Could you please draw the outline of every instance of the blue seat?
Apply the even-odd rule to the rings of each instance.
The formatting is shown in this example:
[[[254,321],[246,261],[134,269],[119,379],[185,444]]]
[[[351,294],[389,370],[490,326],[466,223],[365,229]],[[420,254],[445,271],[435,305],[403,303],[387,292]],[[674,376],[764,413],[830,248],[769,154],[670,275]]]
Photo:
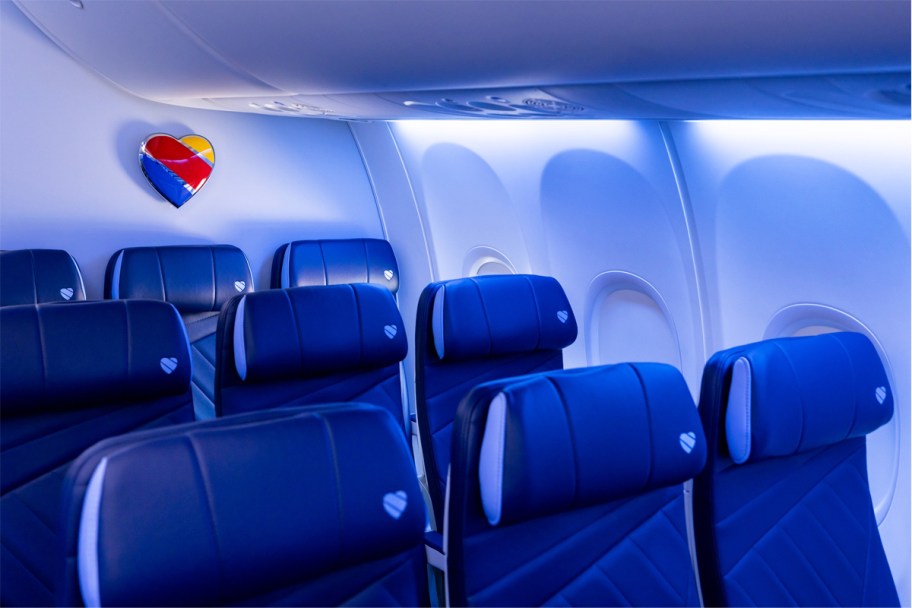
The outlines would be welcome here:
[[[357,283],[370,283],[382,286],[396,294],[399,286],[399,272],[395,256],[389,242],[379,239],[360,238],[352,239],[303,240],[281,245],[274,254],[271,279],[271,288],[282,288]]]
[[[553,605],[593,606],[699,606],[699,597],[687,539],[683,482],[698,473],[705,463],[706,446],[695,405],[680,372],[670,366],[649,362],[557,371],[495,381],[478,386],[461,402],[455,422],[446,520],[447,590],[451,606]]]
[[[81,273],[75,260],[66,251],[45,249],[26,249],[0,252],[0,306],[20,305],[62,301],[79,301],[87,298]]]
[[[771,340],[718,352],[709,361],[704,372],[699,408],[709,447],[708,466],[694,482],[694,522],[703,595],[706,605],[801,606],[899,606],[898,597],[877,529],[867,478],[865,435],[887,422],[893,414],[893,395],[876,350],[865,336],[855,333],[835,333],[820,336]]]
[[[408,448],[395,422],[383,409],[361,404],[333,404],[326,407],[266,411],[135,434],[99,443],[76,461],[68,472],[64,509],[67,564],[72,563],[60,604],[191,606],[219,605],[290,606],[427,606],[427,586],[422,532],[427,518]]]
[[[0,307],[0,416],[0,605],[52,605],[59,578],[60,552],[57,526],[61,486],[66,468],[81,452],[100,440],[136,429],[193,421],[192,399],[189,386],[191,361],[183,325],[177,311],[169,304],[151,301],[109,302],[102,301]]]
[[[173,304],[179,311],[186,325],[193,358],[192,385],[196,419],[209,419],[215,416],[214,396],[215,390],[216,342],[215,335],[219,310],[232,296],[253,291],[253,279],[247,258],[239,248],[228,245],[208,246],[176,246],[127,248],[116,252],[109,261],[105,279],[105,297],[111,299],[128,299],[141,298],[161,300]]]
[[[335,402],[361,401],[378,405],[389,411],[404,431],[399,370],[399,363],[406,355],[408,346],[401,318],[392,295],[387,289],[368,284],[345,285],[268,290],[235,298],[225,305],[219,320],[217,336],[218,359],[216,401],[217,415],[224,416],[263,409]]]
[[[416,413],[430,496],[438,531],[441,529],[452,425],[460,401],[476,385],[487,381],[541,371],[557,370],[563,367],[562,349],[577,339],[577,324],[564,291],[554,278],[531,275],[495,276],[491,275],[432,283],[425,288],[419,300],[416,322]]]

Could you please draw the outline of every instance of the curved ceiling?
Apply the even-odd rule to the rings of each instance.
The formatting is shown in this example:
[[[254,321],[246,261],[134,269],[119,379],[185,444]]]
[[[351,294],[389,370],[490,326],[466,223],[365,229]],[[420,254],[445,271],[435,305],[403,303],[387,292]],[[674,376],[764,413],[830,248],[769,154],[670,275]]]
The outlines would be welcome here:
[[[910,2],[903,0],[301,0],[247,0],[221,1],[167,0],[36,2],[16,0],[17,6],[65,51],[120,87],[143,98],[179,105],[260,113],[352,119],[385,119],[451,117],[500,118],[909,118]]]

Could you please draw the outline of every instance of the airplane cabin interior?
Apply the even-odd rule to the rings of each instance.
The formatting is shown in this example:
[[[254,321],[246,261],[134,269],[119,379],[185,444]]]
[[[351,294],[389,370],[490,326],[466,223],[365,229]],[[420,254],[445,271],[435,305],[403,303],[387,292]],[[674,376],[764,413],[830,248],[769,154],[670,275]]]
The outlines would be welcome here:
[[[905,0],[0,0],[0,603],[4,606],[911,606],[910,434],[912,386],[912,132],[910,104],[910,5]]]

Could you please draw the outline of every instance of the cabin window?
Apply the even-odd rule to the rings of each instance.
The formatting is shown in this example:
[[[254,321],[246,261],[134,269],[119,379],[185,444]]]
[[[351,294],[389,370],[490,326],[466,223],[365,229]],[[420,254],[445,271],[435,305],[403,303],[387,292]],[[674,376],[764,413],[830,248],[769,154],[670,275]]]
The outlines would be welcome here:
[[[516,268],[511,261],[506,255],[499,251],[490,247],[480,246],[469,250],[464,258],[463,269],[463,276],[468,277],[490,275],[517,274]]]
[[[666,363],[681,368],[682,362],[680,347],[675,327],[663,298],[651,284],[636,275],[624,272],[610,272],[602,274],[591,285],[586,308],[589,312],[589,331],[587,337],[590,365],[597,365],[629,361]]]

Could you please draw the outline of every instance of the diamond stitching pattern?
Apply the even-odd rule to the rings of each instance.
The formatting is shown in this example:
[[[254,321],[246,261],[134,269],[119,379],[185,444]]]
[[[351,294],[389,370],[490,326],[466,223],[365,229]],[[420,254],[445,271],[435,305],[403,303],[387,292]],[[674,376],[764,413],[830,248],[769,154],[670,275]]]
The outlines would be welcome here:
[[[33,524],[38,523],[41,530],[48,529],[51,544],[56,543],[59,530],[52,526],[41,516],[39,507],[43,505],[44,495],[37,497],[38,505],[30,503],[26,498],[32,490],[43,484],[54,486],[53,504],[47,505],[55,512],[59,508],[58,493],[73,456],[66,455],[69,459],[47,472],[37,471],[37,476],[10,490],[2,497],[3,511],[9,517],[12,498],[27,508],[28,520],[17,519],[13,523],[4,519],[0,532],[0,545],[3,551],[3,570],[19,567],[33,576],[47,592],[48,596],[42,599],[35,597],[31,600],[40,605],[53,603],[57,562],[48,555],[40,555],[35,553],[21,554],[11,548],[21,539],[21,546],[34,545],[35,539],[30,532],[34,530]],[[55,430],[67,441],[72,442],[71,434],[80,432],[83,426],[104,428],[117,427],[109,436],[165,425],[188,422],[192,419],[186,406],[181,405],[176,409],[160,411],[142,412],[143,416],[137,416],[140,412],[132,411],[133,418],[122,420],[124,410],[106,410],[87,417],[67,429]],[[93,437],[78,446],[77,452],[102,439],[103,437]],[[4,603],[18,603],[13,600],[4,598]],[[33,441],[39,442],[47,437],[35,437]]]
[[[697,602],[695,575],[692,569],[686,537],[683,495],[677,486],[649,493],[637,498],[620,500],[603,506],[584,524],[573,530],[563,529],[558,535],[548,534],[547,539],[555,542],[534,549],[532,558],[518,566],[502,573],[477,572],[470,591],[470,603],[497,604],[514,595],[518,588],[527,593],[519,598],[520,603],[581,605],[592,603],[593,596],[598,598],[598,604],[677,605]],[[547,573],[567,575],[540,597],[524,589],[524,585]],[[496,559],[496,545],[473,543],[474,550],[491,559]],[[592,546],[592,538],[601,538],[606,546]],[[642,550],[642,546],[657,547],[651,556]],[[472,555],[466,554],[466,561],[472,561]],[[583,545],[589,548],[580,554]],[[486,584],[478,578],[489,579]]]
[[[693,571],[688,567],[689,577],[689,584],[682,588],[677,588],[654,562],[654,556],[644,550],[636,539],[654,527],[670,528],[671,535],[666,531],[662,536],[678,549],[681,556],[689,565],[689,556],[686,540],[673,525],[667,512],[670,509],[683,509],[683,502],[679,496],[673,498],[659,510],[631,529],[597,561],[581,573],[557,593],[573,604],[572,598],[576,588],[593,584],[595,576],[597,580],[597,584],[613,590],[615,596],[623,599],[626,605],[641,605],[643,601],[633,600],[624,591],[624,585],[614,578],[616,574],[609,565],[618,560],[621,554],[627,563],[635,562],[642,570],[650,572],[651,576],[628,582],[636,588],[641,588],[656,585],[662,587],[665,592],[659,595],[670,605],[683,605],[687,603],[688,592],[695,583]],[[579,532],[574,536],[586,535],[589,527]],[[553,603],[553,599],[545,603]],[[667,546],[662,550],[668,550]]]
[[[844,498],[848,493],[867,491],[865,480],[858,470],[858,461],[863,461],[864,444],[860,443],[845,454],[792,503],[781,516],[738,560],[724,577],[726,585],[735,585],[746,593],[743,597],[731,598],[740,604],[753,596],[750,591],[756,583],[756,568],[761,567],[769,571],[769,581],[781,589],[791,603],[798,605],[807,603],[810,596],[812,603],[852,604],[862,602],[862,597],[845,597],[833,593],[833,581],[825,578],[842,580],[848,575],[861,581],[847,587],[862,590],[866,585],[867,556],[854,556],[846,553],[843,544],[857,544],[859,538],[869,535],[868,529]],[[759,501],[769,500],[783,480],[763,490],[748,503],[725,518],[734,521],[743,514],[744,507]],[[826,505],[823,511],[832,512],[835,504],[841,513],[839,527],[828,526],[820,521],[821,505]],[[788,580],[799,563],[808,565],[802,571],[811,573],[801,579],[801,591],[789,587]],[[811,535],[811,529],[818,540],[812,548],[794,538],[792,528]],[[776,548],[786,544],[795,549],[794,555],[786,560]],[[829,451],[825,448],[803,463],[806,467]],[[811,559],[809,551],[825,556],[825,563],[821,563],[821,558]],[[775,551],[778,559],[771,561],[763,552]],[[826,549],[821,550],[821,543],[826,543]],[[836,540],[835,536],[844,539],[842,543]]]

